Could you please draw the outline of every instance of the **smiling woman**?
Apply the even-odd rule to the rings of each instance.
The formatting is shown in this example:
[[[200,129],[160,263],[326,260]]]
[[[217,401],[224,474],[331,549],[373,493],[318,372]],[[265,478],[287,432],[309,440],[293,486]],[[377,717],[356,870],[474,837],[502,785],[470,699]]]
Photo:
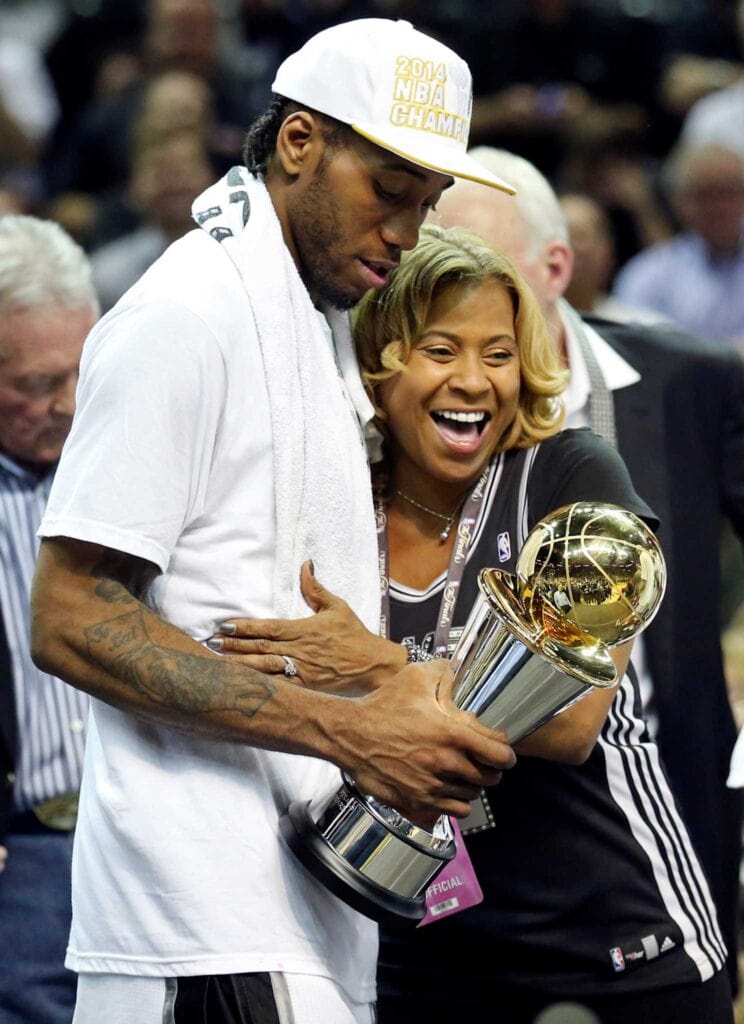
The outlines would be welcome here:
[[[414,253],[407,256],[383,293],[367,293],[354,314],[354,334],[363,373],[375,399],[379,419],[384,423],[388,417],[377,386],[399,373],[411,373],[407,365],[415,350],[436,349],[437,332],[442,329],[441,349],[469,347],[446,337],[453,324],[458,323],[474,338],[474,347],[484,347],[483,359],[494,367],[509,361],[503,353],[504,343],[517,358],[519,369],[519,398],[508,436],[500,439],[505,447],[524,447],[555,433],[560,426],[560,405],[553,400],[564,388],[568,376],[560,368],[535,297],[507,259],[471,233],[426,224]],[[474,313],[484,325],[480,334],[467,323]],[[437,324],[443,316],[448,324]]]
[[[419,542],[438,541],[424,567],[418,554],[416,565],[421,571],[442,571],[453,540],[436,519],[453,518],[498,451],[529,446],[558,432],[562,419],[562,405],[556,400],[567,379],[550,342],[534,296],[505,258],[468,232],[432,226],[423,227],[418,247],[406,257],[382,294],[369,293],[359,305],[354,322],[355,337],[364,376],[371,393],[386,440],[385,472],[377,474],[389,500],[388,516],[400,521],[408,544],[415,529]]]
[[[478,592],[478,572],[490,566],[512,573],[528,531],[547,514],[574,501],[604,502],[628,509],[656,528],[658,521],[635,491],[618,452],[587,429],[561,431],[560,391],[565,380],[531,293],[507,260],[464,231],[429,227],[379,294],[366,295],[355,316],[355,338],[384,442],[375,473],[381,595],[380,637],[367,632],[345,604],[304,569],[303,594],[316,615],[289,621],[233,620],[216,644],[256,668],[284,675],[289,657],[303,686],[347,694],[350,679],[364,692],[380,687],[401,662],[452,654]],[[619,684],[593,692],[517,744],[518,763],[476,799],[462,830],[483,894],[483,903],[463,910],[453,886],[431,925],[411,931],[382,931],[378,977],[379,1024],[407,1024],[411,1021],[531,1024],[544,1008],[564,998],[582,1002],[606,1024],[723,1023],[731,1019],[724,949],[709,892],[644,723],[637,679],[627,668],[629,644],[613,649]]]
[[[484,893],[483,904],[414,933],[382,932],[379,975],[379,1020],[391,1024],[425,1017],[433,1024],[454,1019],[491,1020],[494,1006],[510,1024],[526,1024],[555,999],[578,996],[609,1024],[653,1021],[657,1000],[689,1000],[677,1019],[693,1022],[728,1019],[722,946],[707,888],[699,888],[700,874],[642,719],[635,681],[624,675],[630,648],[627,644],[614,652],[620,685],[607,691],[597,690],[517,745],[518,763],[466,818],[467,846]],[[618,454],[585,429],[559,432],[562,406],[556,399],[566,380],[531,293],[508,261],[462,230],[429,227],[380,295],[365,296],[356,316],[355,333],[364,372],[384,434],[383,457],[376,474],[381,553],[386,559],[382,631],[417,656],[451,654],[474,598],[477,570],[492,565],[512,572],[527,530],[550,511],[575,500],[609,502],[631,509],[655,525],[653,514],[637,496]],[[679,879],[649,861],[663,856],[683,864]],[[652,792],[660,810],[648,818],[648,799]],[[431,963],[440,965],[436,986],[431,981]],[[602,994],[611,978],[612,995]],[[697,928],[710,939],[700,943]]]

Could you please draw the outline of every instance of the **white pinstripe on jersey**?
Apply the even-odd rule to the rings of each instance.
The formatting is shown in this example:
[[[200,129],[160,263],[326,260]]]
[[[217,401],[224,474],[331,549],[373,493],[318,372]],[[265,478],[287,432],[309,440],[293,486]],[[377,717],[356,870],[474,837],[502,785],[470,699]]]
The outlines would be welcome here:
[[[725,964],[725,952],[707,882],[692,850],[687,832],[681,820],[661,766],[656,746],[644,736],[644,722],[633,713],[636,695],[631,670],[622,681],[599,740],[604,756],[610,794],[624,813],[634,837],[649,858],[655,881],[666,910],[682,932],[685,950],[697,966],[702,980],[706,980]]]

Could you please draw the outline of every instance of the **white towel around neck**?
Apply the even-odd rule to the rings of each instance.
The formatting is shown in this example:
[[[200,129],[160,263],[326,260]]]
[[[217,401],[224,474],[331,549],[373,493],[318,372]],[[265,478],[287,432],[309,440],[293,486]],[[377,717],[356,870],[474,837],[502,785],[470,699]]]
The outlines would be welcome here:
[[[196,221],[225,251],[225,274],[238,271],[250,303],[259,340],[271,410],[276,520],[276,553],[274,577],[275,615],[298,618],[309,613],[299,589],[300,565],[312,558],[319,582],[346,600],[370,630],[378,632],[380,607],[376,539],[369,470],[362,430],[371,419],[374,411],[364,391],[352,345],[347,314],[324,309],[331,328],[338,362],[334,359],[315,309],[282,236],[281,226],[265,185],[242,167],[236,167],[197,198],[191,210]]]

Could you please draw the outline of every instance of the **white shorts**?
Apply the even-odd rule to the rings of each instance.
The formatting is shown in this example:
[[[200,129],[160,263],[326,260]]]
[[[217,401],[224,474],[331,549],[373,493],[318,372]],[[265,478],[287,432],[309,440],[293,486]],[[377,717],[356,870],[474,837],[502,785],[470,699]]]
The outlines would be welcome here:
[[[157,978],[89,973],[79,975],[76,1005],[73,1024],[174,1024],[231,1024],[243,1021],[258,1024],[374,1024],[376,1017],[374,1003],[353,1003],[333,980],[318,976],[272,973],[219,976],[212,978]],[[222,989],[211,1009],[206,1009],[205,993],[209,985],[215,983]],[[231,1013],[230,1005],[233,998],[237,1000],[238,1014]]]

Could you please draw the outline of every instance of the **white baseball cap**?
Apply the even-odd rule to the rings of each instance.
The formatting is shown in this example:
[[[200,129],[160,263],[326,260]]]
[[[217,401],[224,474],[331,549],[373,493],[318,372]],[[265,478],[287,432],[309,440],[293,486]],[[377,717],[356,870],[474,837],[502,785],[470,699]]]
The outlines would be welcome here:
[[[479,182],[512,194],[517,191],[467,154],[472,104],[472,81],[468,65],[452,50],[402,20],[362,19],[339,24],[315,35],[280,65],[271,88],[274,92],[351,126],[353,130],[377,145],[427,169]]]

